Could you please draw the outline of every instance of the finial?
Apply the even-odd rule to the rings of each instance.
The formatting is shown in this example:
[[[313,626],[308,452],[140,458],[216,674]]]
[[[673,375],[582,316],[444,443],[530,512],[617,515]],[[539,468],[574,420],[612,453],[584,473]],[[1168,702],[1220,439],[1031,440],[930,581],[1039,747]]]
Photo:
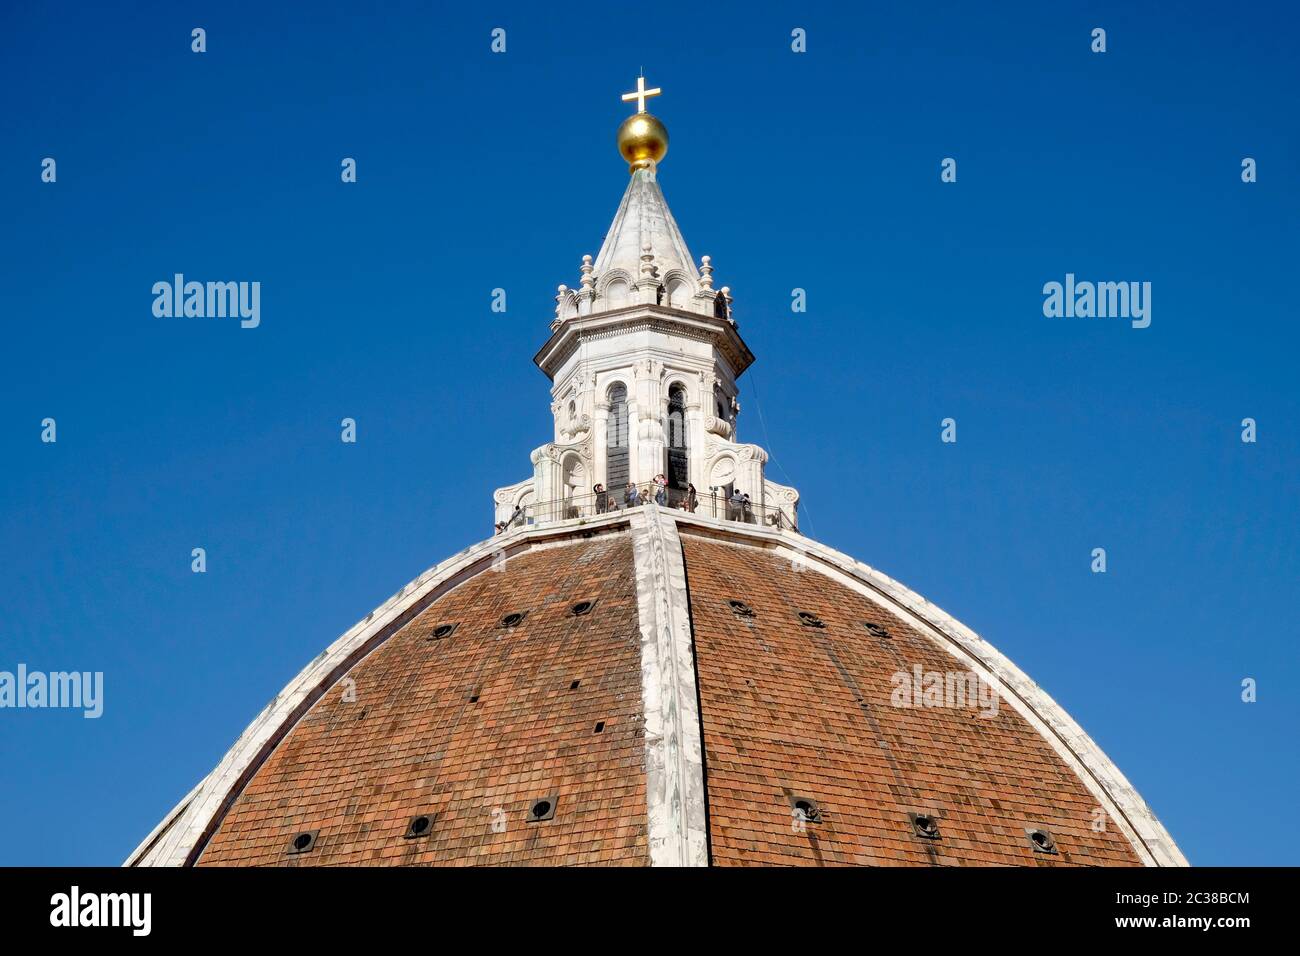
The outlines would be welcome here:
[[[650,241],[648,239],[643,243],[642,250],[642,254],[640,258],[642,263],[640,270],[642,275],[648,278],[655,275],[654,256]]]
[[[622,95],[622,100],[626,102],[636,100],[638,104],[638,113],[645,113],[645,99],[662,94],[661,88],[645,89],[645,83],[644,76],[642,75],[638,78],[637,91],[626,93]]]
[[[582,264],[581,269],[582,275],[581,284],[584,290],[590,290],[594,285],[594,280],[592,260],[592,255],[584,255],[582,259]]]
[[[619,151],[630,166],[630,171],[635,172],[640,169],[654,169],[657,162],[661,161],[666,154],[668,146],[668,135],[665,127],[658,119],[645,111],[645,99],[662,93],[660,88],[646,89],[643,75],[638,80],[638,90],[622,95],[623,101],[637,101],[638,111],[623,121],[618,130],[617,137]]]
[[[701,286],[706,290],[712,290],[713,280],[712,274],[714,270],[711,264],[711,257],[707,255],[701,256]]]

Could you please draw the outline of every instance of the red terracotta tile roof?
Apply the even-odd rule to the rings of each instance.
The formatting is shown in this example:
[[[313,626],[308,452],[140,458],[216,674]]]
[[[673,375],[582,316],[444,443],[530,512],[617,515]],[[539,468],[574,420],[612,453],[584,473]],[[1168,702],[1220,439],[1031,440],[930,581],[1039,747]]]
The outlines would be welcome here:
[[[852,589],[764,550],[697,537],[683,529],[703,727],[713,864],[1014,865],[1140,865],[1133,849],[1112,824],[1103,833],[1092,830],[1097,802],[1060,757],[1012,707],[1003,703],[990,720],[971,708],[904,708],[891,705],[892,674],[901,671],[959,672],[964,667],[925,636]],[[810,797],[820,806],[821,820],[798,829],[791,815],[790,796]],[[936,841],[914,835],[907,813],[935,814],[941,834]],[[1035,852],[1024,828],[1043,827],[1057,839],[1058,854]],[[825,627],[806,627],[798,617],[801,610],[817,616]],[[740,599],[753,610],[753,617],[739,616],[728,603]],[[865,627],[867,621],[885,629],[890,637],[876,637]]]
[[[346,675],[355,683],[355,701],[345,701],[342,681],[316,703],[262,766],[232,806],[198,860],[198,865],[643,864],[647,862],[645,781],[637,610],[630,541],[625,533],[524,554],[510,561],[501,572],[484,571],[439,599]],[[525,822],[534,798],[558,796],[553,820]],[[316,846],[305,854],[287,852],[296,833],[319,830]],[[411,817],[432,815],[431,836],[404,839]],[[501,628],[502,616],[527,611],[517,628]],[[589,614],[573,616],[571,605],[598,598]],[[436,627],[458,624],[450,638],[429,639]]]
[[[198,857],[198,865],[648,864],[646,772],[638,602],[631,537],[624,531],[520,553],[498,571],[483,571],[442,596],[361,661],[306,712],[249,780]],[[890,703],[895,672],[961,672],[964,665],[926,636],[854,589],[738,538],[709,537],[682,527],[702,729],[712,864],[885,865],[1138,865],[1141,861],[1113,823],[1098,832],[1096,800],[1049,743],[1005,701],[990,719],[970,707],[899,707]],[[938,840],[916,835],[908,813],[933,814],[939,826]],[[1025,828],[1049,830],[1059,852],[1035,852]],[[819,818],[800,826],[791,805],[800,796],[816,802]],[[553,818],[528,823],[529,810],[538,797],[556,801]],[[412,817],[430,816],[429,836],[404,837]],[[310,852],[290,853],[295,834],[318,832]],[[573,615],[574,603],[593,600],[590,614]],[[515,627],[500,626],[510,613],[527,615]],[[731,600],[747,603],[753,616],[737,615]],[[434,639],[435,628],[456,624],[452,635]],[[803,624],[799,612],[813,614],[822,626]]]

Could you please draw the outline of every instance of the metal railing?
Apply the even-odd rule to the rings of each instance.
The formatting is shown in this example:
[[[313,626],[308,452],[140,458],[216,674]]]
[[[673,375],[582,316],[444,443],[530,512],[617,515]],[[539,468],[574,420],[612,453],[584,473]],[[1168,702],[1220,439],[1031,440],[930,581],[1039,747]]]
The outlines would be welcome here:
[[[659,487],[654,484],[638,488],[636,498],[630,497],[625,489],[616,492],[592,493],[544,502],[530,502],[517,509],[509,518],[496,524],[498,534],[515,528],[569,520],[597,518],[653,503],[660,506],[711,518],[798,532],[797,526],[784,511],[779,508],[713,493],[696,494],[692,499],[685,490]]]

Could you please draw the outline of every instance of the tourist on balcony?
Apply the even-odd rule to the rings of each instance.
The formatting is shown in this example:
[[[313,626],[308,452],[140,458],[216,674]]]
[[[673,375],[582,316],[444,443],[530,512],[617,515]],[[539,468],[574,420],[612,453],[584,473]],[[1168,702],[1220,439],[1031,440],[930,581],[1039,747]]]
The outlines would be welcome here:
[[[626,487],[624,498],[625,506],[631,508],[641,505],[640,494],[634,483],[629,482]]]
[[[729,520],[739,521],[743,519],[743,512],[745,501],[744,497],[739,489],[734,489],[728,501],[727,515]]]
[[[597,515],[606,513],[606,500],[605,490],[603,484],[598,483],[592,487],[595,498],[595,507]]]
[[[647,489],[647,497],[653,496],[656,503],[661,506],[666,506],[667,502],[667,488],[668,482],[666,476],[661,473],[656,475],[649,489]]]

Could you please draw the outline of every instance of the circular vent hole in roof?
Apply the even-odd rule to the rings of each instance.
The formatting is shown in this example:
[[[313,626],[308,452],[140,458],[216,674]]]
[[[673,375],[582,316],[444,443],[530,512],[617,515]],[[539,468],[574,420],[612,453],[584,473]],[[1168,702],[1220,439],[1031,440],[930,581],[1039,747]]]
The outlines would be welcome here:
[[[571,606],[571,613],[575,616],[582,616],[590,613],[594,606],[594,601],[581,601]]]
[[[294,854],[310,852],[314,847],[317,837],[318,831],[305,831],[294,836],[290,842],[289,852]]]
[[[433,629],[430,635],[432,639],[442,639],[450,636],[456,630],[457,624],[442,624]]]
[[[531,803],[527,819],[528,822],[538,822],[552,819],[555,813],[557,800],[555,796],[551,795],[536,799]]]
[[[753,617],[755,614],[754,610],[745,602],[738,600],[730,600],[728,603],[732,611],[737,615],[743,617]]]
[[[432,829],[432,818],[427,815],[419,815],[412,818],[409,822],[406,834],[406,838],[416,838],[428,835]]]
[[[909,814],[916,835],[928,839],[937,839],[939,835],[939,830],[936,819],[932,815],[926,814],[914,814]]]
[[[1057,853],[1055,840],[1049,831],[1039,828],[1026,828],[1026,832],[1035,851],[1046,853]]]
[[[816,628],[822,628],[825,626],[823,621],[816,615],[810,612],[804,611],[799,611],[798,616],[803,625]]]
[[[863,622],[866,630],[875,637],[886,639],[890,637],[888,630],[884,627],[878,624],[871,622]]]
[[[500,620],[499,626],[503,628],[512,628],[518,626],[524,619],[524,613],[519,612],[515,612],[504,615]]]
[[[795,796],[790,798],[791,808],[796,814],[797,818],[809,822],[821,822],[820,808],[816,800],[805,796]]]

